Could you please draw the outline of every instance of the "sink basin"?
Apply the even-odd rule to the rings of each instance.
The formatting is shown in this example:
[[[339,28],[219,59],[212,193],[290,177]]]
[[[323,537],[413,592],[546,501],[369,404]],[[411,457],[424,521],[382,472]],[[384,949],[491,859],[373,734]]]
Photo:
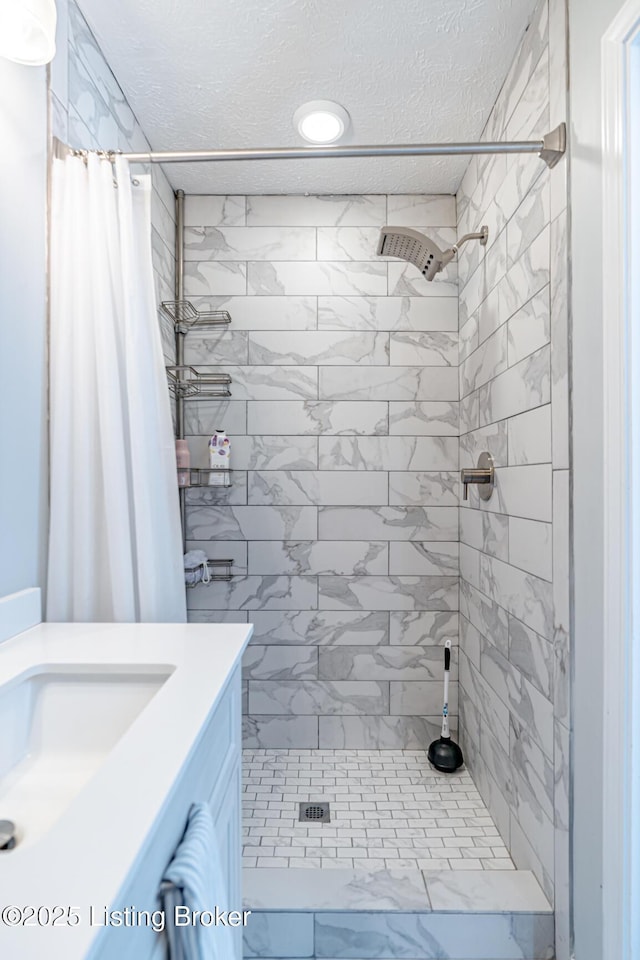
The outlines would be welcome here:
[[[105,758],[173,672],[173,666],[151,665],[48,664],[30,668],[0,687],[0,818],[14,821],[17,826],[18,843],[32,843],[54,823],[101,765]]]

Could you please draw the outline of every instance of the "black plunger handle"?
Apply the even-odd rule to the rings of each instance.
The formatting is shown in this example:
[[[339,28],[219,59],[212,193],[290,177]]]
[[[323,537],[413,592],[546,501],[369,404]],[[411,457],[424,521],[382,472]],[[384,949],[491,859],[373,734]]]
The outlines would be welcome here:
[[[450,671],[450,666],[451,652],[449,647],[445,647],[444,656],[445,671]]]

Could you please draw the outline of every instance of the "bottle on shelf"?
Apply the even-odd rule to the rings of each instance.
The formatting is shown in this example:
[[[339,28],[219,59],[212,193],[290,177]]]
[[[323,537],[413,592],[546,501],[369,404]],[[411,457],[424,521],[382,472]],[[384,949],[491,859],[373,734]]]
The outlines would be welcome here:
[[[209,485],[214,486],[226,486],[228,483],[228,473],[224,472],[217,473],[217,471],[228,471],[230,468],[230,442],[228,437],[223,429],[217,429],[211,438],[209,444],[209,458],[210,462]]]
[[[178,483],[178,487],[189,487],[191,478],[190,473],[190,452],[188,446],[187,441],[183,439],[176,439],[176,456]]]

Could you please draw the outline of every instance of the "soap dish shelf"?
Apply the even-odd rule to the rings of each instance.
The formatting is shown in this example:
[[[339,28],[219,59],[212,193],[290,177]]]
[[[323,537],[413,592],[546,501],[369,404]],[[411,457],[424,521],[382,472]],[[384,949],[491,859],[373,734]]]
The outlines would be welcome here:
[[[215,490],[221,488],[228,488],[232,486],[231,477],[232,472],[230,468],[211,468],[189,467],[190,480],[190,484],[183,488],[187,490],[191,488]],[[211,475],[221,478],[222,482],[213,484],[209,482]],[[186,468],[178,468],[178,474],[186,472]]]
[[[198,586],[206,586],[214,582],[230,582],[233,578],[232,567],[234,563],[234,559],[208,559],[207,563],[209,570],[209,581],[204,583],[201,581],[195,584],[187,584],[187,589],[193,589]]]
[[[177,300],[175,301],[163,301],[160,306],[161,313],[174,325],[176,332],[185,333],[195,328],[202,329],[211,329],[229,326],[231,322],[231,316],[227,310],[219,310],[199,311],[189,300]]]
[[[175,398],[179,397],[183,399],[210,399],[231,397],[229,386],[233,380],[228,374],[206,373],[201,373],[190,365],[175,365],[166,367],[170,395]]]

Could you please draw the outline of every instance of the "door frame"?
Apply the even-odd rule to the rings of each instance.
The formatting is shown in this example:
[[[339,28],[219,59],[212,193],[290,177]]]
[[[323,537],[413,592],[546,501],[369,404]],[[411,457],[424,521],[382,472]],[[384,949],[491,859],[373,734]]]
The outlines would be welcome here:
[[[634,449],[632,428],[637,436],[640,410],[640,338],[638,310],[640,303],[640,281],[632,274],[632,251],[637,254],[640,235],[640,189],[637,185],[640,156],[640,0],[628,0],[602,37],[602,159],[603,221],[602,225],[603,317],[604,538],[603,809],[603,957],[607,960],[631,960],[639,946],[640,922],[631,908],[640,891],[640,831],[631,813],[640,803],[639,777],[640,761],[640,673],[638,652],[634,659],[633,641],[640,615],[640,590],[634,583],[634,568],[640,560],[640,496],[631,496],[640,475],[640,450]],[[635,104],[631,95],[635,84]]]

